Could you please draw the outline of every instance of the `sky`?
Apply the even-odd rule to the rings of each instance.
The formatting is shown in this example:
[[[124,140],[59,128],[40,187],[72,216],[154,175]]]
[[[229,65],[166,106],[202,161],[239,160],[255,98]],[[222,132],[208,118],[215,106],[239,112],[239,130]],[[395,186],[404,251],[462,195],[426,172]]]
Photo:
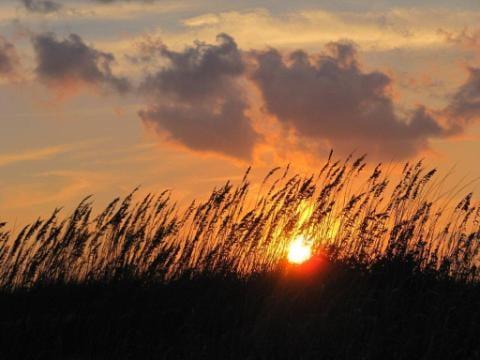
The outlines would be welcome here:
[[[239,180],[250,165],[259,177],[271,168],[290,164],[307,173],[317,170],[332,148],[338,156],[367,153],[372,162],[400,163],[424,157],[430,165],[455,170],[457,180],[480,178],[480,167],[475,165],[480,154],[480,5],[479,0],[437,1],[383,0],[365,1],[251,0],[239,1],[95,0],[1,0],[0,13],[0,220],[21,224],[49,214],[55,207],[64,206],[66,211],[90,193],[100,206],[140,185],[143,192],[172,189],[179,202],[202,196],[228,179]]]

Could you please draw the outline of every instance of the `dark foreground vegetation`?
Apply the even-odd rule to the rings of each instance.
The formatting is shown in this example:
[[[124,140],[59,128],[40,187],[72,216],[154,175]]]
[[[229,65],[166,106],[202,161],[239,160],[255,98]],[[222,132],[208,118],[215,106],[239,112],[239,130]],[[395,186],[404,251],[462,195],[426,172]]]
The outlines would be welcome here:
[[[115,200],[101,213],[94,216],[90,200],[86,198],[68,218],[62,218],[57,211],[48,219],[38,221],[12,234],[0,223],[0,359],[441,359],[480,359],[480,291],[478,266],[480,254],[480,208],[470,193],[461,197],[462,188],[448,189],[442,179],[436,180],[434,170],[425,170],[421,163],[405,165],[401,177],[385,174],[380,165],[368,171],[363,157],[342,161],[329,160],[318,173],[308,178],[289,174],[287,169],[273,169],[252,195],[247,175],[236,188],[229,183],[213,191],[209,199],[180,211],[171,201],[168,193],[149,195],[137,202],[133,193],[123,200]],[[299,235],[307,238],[313,248],[314,258],[301,266],[285,263],[289,243]]]
[[[142,284],[138,282],[117,282],[48,286],[1,296],[0,352],[3,359],[301,359],[476,359],[480,357],[480,289],[477,285],[460,283],[426,274],[413,274],[407,265],[388,263],[368,271],[352,268],[344,264],[331,264],[312,279],[278,272],[241,279],[235,277],[203,276],[196,279],[180,278],[168,284]]]

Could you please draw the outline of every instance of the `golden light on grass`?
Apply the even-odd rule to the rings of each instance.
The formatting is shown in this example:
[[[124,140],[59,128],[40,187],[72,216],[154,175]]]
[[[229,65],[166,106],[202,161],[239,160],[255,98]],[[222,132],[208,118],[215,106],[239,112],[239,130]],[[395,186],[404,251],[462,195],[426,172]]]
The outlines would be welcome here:
[[[311,258],[312,254],[312,243],[306,239],[303,235],[299,235],[289,244],[288,254],[287,258],[290,263],[299,264],[303,263]]]

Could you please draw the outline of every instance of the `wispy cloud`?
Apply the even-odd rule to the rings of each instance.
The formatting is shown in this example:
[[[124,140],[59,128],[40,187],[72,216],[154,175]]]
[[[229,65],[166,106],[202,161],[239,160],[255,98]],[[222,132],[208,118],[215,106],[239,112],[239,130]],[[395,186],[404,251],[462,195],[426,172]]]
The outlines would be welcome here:
[[[171,0],[155,1],[145,1],[141,0],[137,1],[82,1],[73,3],[70,10],[67,14],[80,20],[82,19],[86,20],[91,19],[110,21],[119,20],[133,20],[148,16],[173,13],[187,10],[191,10],[197,6],[195,2],[189,1],[175,1]]]
[[[20,152],[10,153],[6,153],[0,154],[0,167],[15,164],[21,162],[34,161],[38,161],[48,159],[60,154],[67,152],[71,150],[73,146],[71,145],[56,145],[58,146],[53,146],[35,149],[27,150]]]
[[[459,30],[470,24],[474,24],[480,20],[480,12],[452,12],[445,9],[394,9],[386,11],[356,13],[346,12],[336,12],[321,10],[303,10],[281,15],[274,15],[264,9],[246,11],[232,11],[216,13],[207,13],[183,19],[182,24],[191,31],[179,32],[170,35],[178,42],[179,38],[194,35],[201,40],[211,38],[218,32],[225,32],[234,35],[239,44],[243,47],[257,47],[267,45],[284,48],[300,47],[309,49],[316,48],[328,42],[341,40],[347,38],[357,43],[365,50],[371,49],[414,48],[445,46],[445,37],[437,31],[440,27]]]
[[[0,209],[28,209],[32,207],[49,205],[53,208],[57,206],[62,205],[73,200],[79,201],[83,197],[87,196],[95,189],[101,189],[107,182],[112,180],[110,176],[97,171],[65,171],[60,170],[42,173],[37,176],[45,179],[45,183],[35,182],[19,184],[14,187],[6,189],[2,189],[2,202]]]

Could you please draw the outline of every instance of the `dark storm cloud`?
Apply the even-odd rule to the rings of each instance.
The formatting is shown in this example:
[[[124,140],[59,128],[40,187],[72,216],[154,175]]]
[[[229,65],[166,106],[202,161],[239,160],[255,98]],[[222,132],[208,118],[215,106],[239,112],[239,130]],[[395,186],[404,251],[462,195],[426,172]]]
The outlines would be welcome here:
[[[364,72],[359,65],[354,46],[348,43],[330,43],[325,52],[317,56],[312,56],[302,51],[297,51],[285,56],[274,50],[253,53],[258,65],[252,77],[262,94],[267,111],[276,116],[280,122],[295,130],[299,137],[328,142],[330,146],[348,152],[356,148],[379,157],[388,158],[402,158],[414,155],[419,151],[428,147],[428,139],[436,137],[448,136],[450,130],[445,129],[425,107],[420,106],[408,115],[400,116],[396,114],[393,98],[388,94],[388,88],[392,81],[384,72]]]
[[[0,35],[0,77],[9,77],[14,76],[19,65],[19,58],[15,49],[15,46],[4,38],[4,37]]]
[[[49,13],[55,12],[61,9],[62,5],[61,4],[51,0],[20,0],[21,2],[27,10],[31,12],[44,13],[44,14]]]
[[[113,75],[111,67],[115,60],[114,56],[110,53],[102,52],[91,47],[84,43],[82,39],[76,34],[72,34],[66,38],[59,40],[51,33],[35,35],[32,39],[37,61],[36,73],[40,79],[48,84],[60,86],[75,84],[86,84],[91,85],[106,86],[120,93],[124,93],[129,90],[130,86],[128,81],[124,78]]]
[[[244,92],[239,82],[245,75],[245,65],[242,59],[242,55],[233,38],[225,34],[219,34],[216,46],[200,42],[180,52],[172,51],[162,45],[157,45],[156,50],[160,56],[168,61],[168,66],[162,68],[157,72],[147,77],[141,87],[143,93],[148,94],[152,104],[139,115],[146,124],[166,133],[174,140],[193,150],[217,152],[240,159],[250,160],[255,142],[261,138],[252,127],[251,119],[245,114],[248,106]]]

